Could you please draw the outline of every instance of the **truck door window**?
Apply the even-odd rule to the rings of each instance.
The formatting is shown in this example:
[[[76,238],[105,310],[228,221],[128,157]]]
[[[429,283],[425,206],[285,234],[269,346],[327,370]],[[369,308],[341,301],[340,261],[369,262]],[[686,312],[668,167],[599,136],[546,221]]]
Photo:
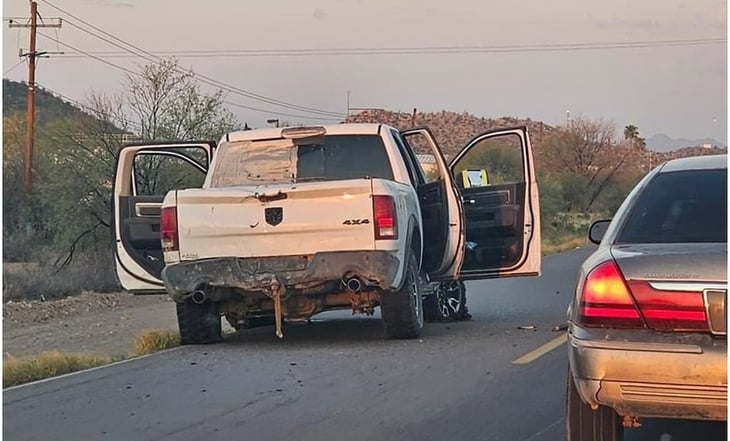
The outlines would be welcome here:
[[[416,188],[424,183],[424,179],[416,159],[414,156],[412,151],[406,146],[405,142],[397,131],[391,130],[392,135],[406,166],[412,186]]]
[[[133,195],[138,196],[146,196],[163,195],[172,190],[188,188],[200,188],[204,181],[207,168],[207,152],[198,146],[185,149],[176,149],[176,151],[141,151],[135,156],[133,167]]]
[[[417,133],[408,136],[404,141],[408,149],[415,158],[418,165],[421,170],[421,174],[425,183],[429,183],[437,181],[441,179],[440,173],[429,142],[427,138],[422,133]]]
[[[487,138],[474,145],[453,167],[454,176],[458,187],[462,189],[495,185],[512,184],[524,182],[523,171],[523,160],[520,136],[513,134],[494,138]]]

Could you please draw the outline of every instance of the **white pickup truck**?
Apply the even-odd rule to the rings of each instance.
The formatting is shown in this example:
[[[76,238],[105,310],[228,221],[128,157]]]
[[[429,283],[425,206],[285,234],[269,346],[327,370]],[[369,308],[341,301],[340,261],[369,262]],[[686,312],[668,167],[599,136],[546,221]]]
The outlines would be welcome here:
[[[275,325],[277,336],[282,337],[282,322],[306,320],[321,311],[342,308],[369,315],[380,305],[386,335],[391,338],[417,338],[421,333],[425,315],[447,314],[448,299],[438,297],[445,290],[425,291],[423,281],[454,281],[539,275],[541,263],[539,201],[532,153],[527,127],[499,129],[476,136],[449,164],[428,129],[400,131],[383,124],[340,124],[311,127],[296,127],[240,131],[227,134],[218,142],[182,142],[127,145],[120,152],[113,186],[116,271],[121,285],[131,293],[167,293],[175,300],[182,343],[190,344],[220,341],[222,315],[236,330],[267,322]],[[427,174],[417,158],[426,153],[436,160]],[[462,176],[485,176],[472,182]]]

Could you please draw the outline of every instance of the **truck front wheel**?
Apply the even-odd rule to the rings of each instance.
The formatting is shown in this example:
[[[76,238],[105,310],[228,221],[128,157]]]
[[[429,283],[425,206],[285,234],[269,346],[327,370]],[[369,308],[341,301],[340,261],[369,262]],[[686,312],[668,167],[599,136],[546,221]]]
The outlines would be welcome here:
[[[424,319],[422,298],[418,275],[418,264],[414,253],[410,253],[407,259],[405,280],[401,289],[397,291],[388,291],[381,293],[380,305],[386,336],[391,339],[412,339],[421,337]]]
[[[218,311],[217,304],[209,300],[199,304],[195,303],[189,298],[182,302],[176,303],[178,323],[182,345],[200,344],[206,344],[220,342],[222,338],[221,316]]]
[[[425,297],[423,303],[426,321],[432,322],[447,321],[461,321],[470,320],[471,316],[466,305],[466,288],[464,282],[460,281],[447,281],[438,283],[438,286],[433,294]]]

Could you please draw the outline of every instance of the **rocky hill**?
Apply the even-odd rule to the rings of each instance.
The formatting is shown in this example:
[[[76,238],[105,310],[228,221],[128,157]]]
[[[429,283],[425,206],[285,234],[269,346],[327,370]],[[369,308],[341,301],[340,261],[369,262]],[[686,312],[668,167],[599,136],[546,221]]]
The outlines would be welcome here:
[[[401,130],[422,126],[428,127],[433,133],[447,157],[458,153],[467,142],[477,135],[490,129],[520,125],[526,125],[534,142],[539,143],[541,139],[552,131],[554,127],[539,121],[509,117],[502,117],[497,119],[478,117],[468,113],[459,113],[446,111],[436,112],[422,112],[410,113],[396,112],[380,109],[370,109],[349,116],[345,122],[368,123],[381,123],[390,125]]]
[[[380,109],[369,109],[349,116],[345,122],[357,122],[380,123],[388,124],[401,130],[421,126],[427,126],[431,130],[447,156],[454,155],[472,138],[478,134],[490,129],[519,125],[527,125],[534,145],[539,146],[543,138],[557,128],[543,122],[530,119],[518,119],[513,117],[489,118],[480,117],[467,113],[459,113],[446,111],[436,112],[419,112],[411,113],[397,112]],[[627,163],[629,167],[633,167],[640,170],[647,170],[667,160],[683,157],[698,155],[706,155],[727,154],[727,148],[715,147],[711,148],[689,147],[666,152],[658,152],[643,148],[636,148],[628,153],[633,157]],[[627,154],[625,149],[622,154]]]

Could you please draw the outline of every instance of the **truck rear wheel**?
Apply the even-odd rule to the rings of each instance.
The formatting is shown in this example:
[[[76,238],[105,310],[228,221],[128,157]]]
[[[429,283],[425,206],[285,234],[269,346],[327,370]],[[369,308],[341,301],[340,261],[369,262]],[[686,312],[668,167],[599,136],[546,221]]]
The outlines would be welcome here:
[[[386,336],[391,339],[413,339],[421,336],[424,320],[422,299],[418,276],[418,264],[413,253],[410,253],[407,258],[405,280],[401,289],[397,291],[382,292],[380,302],[381,310]]]
[[[200,344],[206,344],[220,342],[222,339],[221,317],[218,311],[217,304],[208,300],[200,304],[195,303],[190,299],[176,303],[178,323],[182,345]]]

